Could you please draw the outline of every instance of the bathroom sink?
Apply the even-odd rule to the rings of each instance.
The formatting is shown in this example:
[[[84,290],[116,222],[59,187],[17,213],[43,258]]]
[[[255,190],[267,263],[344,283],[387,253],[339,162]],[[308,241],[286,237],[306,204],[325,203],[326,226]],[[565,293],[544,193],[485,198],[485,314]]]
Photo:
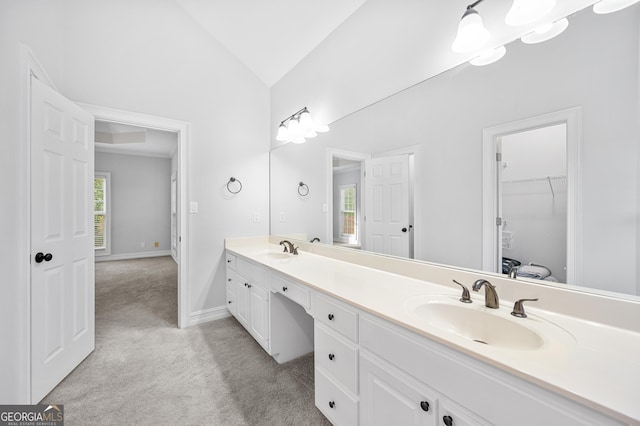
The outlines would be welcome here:
[[[426,302],[414,304],[412,313],[422,320],[426,321],[429,325],[481,344],[509,349],[524,350],[534,350],[543,346],[544,340],[539,332],[523,324],[526,320],[511,317],[505,309],[491,310],[483,306],[455,304],[457,302],[427,301]],[[522,320],[522,324],[517,322]]]
[[[293,256],[289,253],[287,253],[280,251],[266,251],[261,253],[260,252],[259,256],[267,258],[267,259],[278,260],[290,259]]]

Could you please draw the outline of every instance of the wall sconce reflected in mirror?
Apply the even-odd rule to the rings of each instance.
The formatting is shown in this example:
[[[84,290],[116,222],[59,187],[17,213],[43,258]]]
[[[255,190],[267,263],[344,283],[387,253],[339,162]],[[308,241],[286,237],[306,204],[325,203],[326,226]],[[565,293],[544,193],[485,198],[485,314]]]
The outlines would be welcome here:
[[[305,183],[301,181],[298,186],[298,193],[299,195],[304,197],[308,195],[309,193],[309,187]]]
[[[229,181],[228,181],[226,186],[228,191],[232,194],[237,194],[241,191],[243,187],[241,182],[236,178],[234,177],[230,177]]]

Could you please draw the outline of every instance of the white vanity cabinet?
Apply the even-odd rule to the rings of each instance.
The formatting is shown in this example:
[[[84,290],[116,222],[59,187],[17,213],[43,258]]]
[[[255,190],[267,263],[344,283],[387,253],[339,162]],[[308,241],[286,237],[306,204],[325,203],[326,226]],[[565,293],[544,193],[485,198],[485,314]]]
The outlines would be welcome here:
[[[314,333],[315,387],[315,404],[326,417],[335,425],[358,425],[358,386],[358,364],[359,348],[357,342],[357,327],[358,315],[354,309],[343,303],[320,294],[315,294],[313,299]]]
[[[265,350],[270,354],[269,339],[269,293],[267,289],[267,270],[263,267],[227,253],[226,257],[227,265],[227,303],[229,310]]]
[[[368,315],[361,315],[359,323],[360,353],[360,400],[362,425],[390,424],[383,420],[399,416],[403,419],[399,424],[456,426],[496,424],[501,425],[590,425],[597,426],[622,424],[600,413],[506,373],[381,319]],[[428,410],[422,410],[423,401],[429,402]]]

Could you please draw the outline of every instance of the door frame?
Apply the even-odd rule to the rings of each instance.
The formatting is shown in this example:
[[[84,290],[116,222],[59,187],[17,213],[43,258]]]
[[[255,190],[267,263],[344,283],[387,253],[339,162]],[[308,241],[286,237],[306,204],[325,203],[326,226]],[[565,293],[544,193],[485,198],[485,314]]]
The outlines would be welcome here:
[[[327,185],[326,183],[327,193],[326,197],[327,203],[326,238],[326,243],[333,245],[333,158],[336,157],[354,161],[364,162],[364,160],[371,158],[370,154],[333,148],[327,148],[326,153],[326,169]],[[363,189],[361,184],[361,204],[363,210],[365,197]],[[361,227],[361,237],[363,235],[364,227]],[[361,177],[362,175],[362,163],[361,165]]]
[[[483,187],[482,210],[482,269],[486,271],[501,273],[497,268],[498,262],[497,248],[499,243],[496,230],[496,219],[498,215],[498,199],[496,161],[496,142],[499,137],[511,134],[558,124],[566,124],[567,140],[567,283],[572,284],[581,282],[582,260],[582,251],[581,178],[581,168],[580,163],[581,153],[580,142],[582,138],[581,107],[574,107],[566,109],[491,127],[483,129]]]
[[[31,253],[31,234],[30,230],[31,196],[30,138],[31,82],[32,76],[57,91],[55,84],[28,45],[20,42],[20,134],[19,138],[20,144],[18,166],[18,192],[23,195],[18,202],[18,244],[17,249],[19,254],[18,281],[15,285],[18,303],[18,315],[15,326],[17,335],[22,336],[18,345],[13,348],[18,354],[19,363],[15,367],[18,377],[16,381],[21,386],[16,390],[17,400],[26,403],[36,403],[40,401],[31,401],[31,267],[30,263]],[[100,108],[100,115],[88,109],[97,118],[106,119],[113,116],[125,120],[127,118],[141,121],[140,125],[178,132],[179,167],[180,209],[181,221],[179,225],[179,233],[183,239],[179,245],[180,257],[178,276],[178,328],[188,327],[188,303],[190,295],[187,283],[189,274],[188,261],[188,216],[187,212],[188,176],[188,149],[190,137],[190,124],[186,122],[104,108]],[[88,106],[76,103],[84,108]]]
[[[20,344],[15,348],[19,353],[19,363],[16,367],[20,388],[16,390],[18,400],[27,403],[36,403],[40,401],[31,401],[31,245],[31,230],[30,226],[31,212],[31,119],[31,77],[35,78],[57,91],[55,85],[30,48],[25,43],[20,43],[20,72],[21,76],[20,89],[20,130],[19,169],[18,188],[21,195],[18,207],[18,245],[17,249],[19,254],[18,277],[17,289],[19,314],[15,326],[19,335],[24,337],[20,339]]]
[[[175,132],[178,136],[178,165],[177,169],[178,183],[178,285],[178,328],[186,328],[189,324],[189,312],[188,303],[190,299],[189,288],[187,284],[189,271],[188,266],[188,220],[189,216],[188,211],[188,151],[190,135],[190,123],[172,119],[88,104],[82,103],[76,103],[94,116],[96,120],[147,128],[163,131]]]

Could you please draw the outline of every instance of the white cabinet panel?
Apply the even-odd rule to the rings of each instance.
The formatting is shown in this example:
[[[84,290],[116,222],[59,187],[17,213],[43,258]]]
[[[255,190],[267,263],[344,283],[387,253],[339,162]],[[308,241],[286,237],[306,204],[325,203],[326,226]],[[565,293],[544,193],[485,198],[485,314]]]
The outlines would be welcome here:
[[[358,350],[357,345],[340,336],[318,321],[315,321],[315,331],[314,335],[315,347],[315,364],[321,366],[334,378],[356,396],[358,392]]]
[[[337,301],[322,296],[316,295],[314,299],[313,314],[314,318],[320,321],[331,328],[339,332],[351,340],[357,342],[358,338],[357,330],[358,324],[358,314],[346,305]]]
[[[269,316],[268,293],[260,288],[249,284],[250,304],[250,311],[249,315],[250,327],[250,331],[258,343],[269,352]]]
[[[323,371],[321,367],[316,367],[315,372],[315,404],[326,417],[336,426],[343,426],[341,425],[352,426],[358,424],[358,401],[351,396],[337,384]]]
[[[438,401],[435,391],[408,376],[371,354],[362,352],[360,359],[360,418],[363,425],[384,426],[393,424],[411,426],[435,426],[438,421]]]

